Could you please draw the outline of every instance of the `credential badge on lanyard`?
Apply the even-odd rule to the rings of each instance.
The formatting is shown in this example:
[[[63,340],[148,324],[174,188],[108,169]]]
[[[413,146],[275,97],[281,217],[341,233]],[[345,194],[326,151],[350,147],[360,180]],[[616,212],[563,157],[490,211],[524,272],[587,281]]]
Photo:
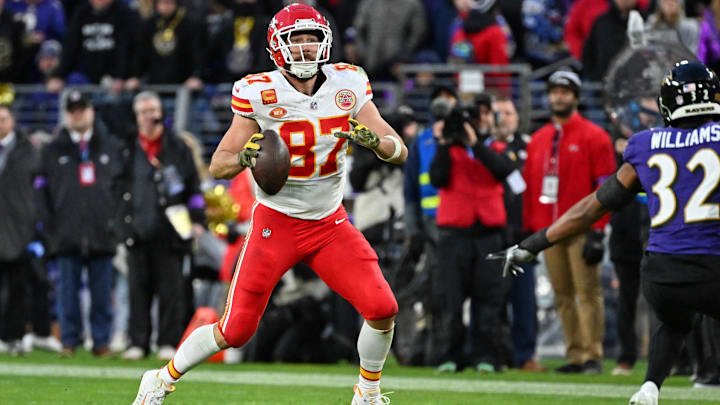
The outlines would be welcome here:
[[[558,167],[558,145],[562,132],[562,128],[556,125],[552,143],[552,148],[550,158],[546,165],[542,183],[541,194],[538,201],[543,204],[553,204],[557,203],[559,186]]]
[[[89,146],[88,141],[81,141],[78,146],[80,147],[81,157],[81,162],[78,167],[79,171],[79,181],[80,185],[85,186],[93,186],[96,181],[96,174],[95,167],[94,163],[90,160],[89,151]]]

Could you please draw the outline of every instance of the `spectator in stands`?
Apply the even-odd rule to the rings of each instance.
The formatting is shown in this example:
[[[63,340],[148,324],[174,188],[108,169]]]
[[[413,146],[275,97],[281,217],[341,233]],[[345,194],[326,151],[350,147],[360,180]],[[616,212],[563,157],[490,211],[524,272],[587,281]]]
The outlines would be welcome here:
[[[50,254],[55,256],[60,272],[60,282],[58,290],[58,310],[64,356],[71,356],[82,342],[82,321],[79,297],[83,268],[87,268],[88,283],[91,299],[90,319],[93,344],[93,354],[100,356],[109,354],[108,347],[112,317],[111,309],[112,261],[117,241],[115,224],[118,202],[121,198],[119,182],[124,166],[120,143],[95,119],[94,110],[87,95],[71,89],[65,100],[65,124],[52,142],[42,150],[42,176],[35,182],[44,197],[41,203],[43,228],[47,236]]]
[[[659,4],[655,12],[649,16],[646,22],[645,29],[652,33],[654,38],[660,39],[670,42],[681,43],[694,54],[698,51],[699,29],[698,20],[685,17],[684,4],[684,0],[660,0]]]
[[[638,0],[612,0],[613,2],[609,10],[597,18],[583,47],[581,60],[583,65],[583,74],[591,81],[602,81],[611,61],[627,44],[626,30],[629,12],[637,7]]]
[[[466,14],[460,8],[461,26],[453,34],[451,40],[451,54],[454,58],[458,58],[473,63],[499,65],[505,65],[509,63],[508,44],[508,39],[497,19],[499,7],[496,0],[479,0],[474,2]]]
[[[60,41],[64,38],[66,29],[66,20],[64,8],[60,1],[56,0],[12,0],[7,3],[5,7],[16,14],[16,18],[20,19],[25,24],[26,34],[26,41],[34,45],[38,45],[47,40],[56,40]]]
[[[232,82],[245,75],[251,73],[270,70],[274,68],[266,53],[267,32],[266,28],[270,19],[263,12],[261,5],[255,0],[224,0],[220,3],[229,9],[229,14],[227,18],[223,15],[222,20],[217,26],[207,25],[210,32],[210,37],[208,41],[208,53],[209,71],[206,77],[206,81],[217,82]]]
[[[439,237],[437,252],[443,257],[443,266],[434,266],[435,274],[431,275],[431,303],[430,308],[436,340],[431,343],[434,363],[440,372],[453,372],[468,365],[485,374],[500,371],[502,343],[499,339],[500,316],[510,279],[503,279],[501,267],[485,259],[486,254],[503,245],[503,229],[506,224],[506,212],[504,207],[502,182],[514,169],[512,163],[479,141],[474,129],[470,126],[467,112],[455,105],[436,123],[440,130],[439,144],[430,168],[430,178],[432,185],[440,190],[440,201],[437,211],[437,221]],[[466,331],[462,321],[464,300],[471,297],[469,326]]]
[[[33,187],[34,180],[39,171],[40,161],[38,152],[24,135],[15,131],[15,119],[7,106],[0,106],[0,190],[4,190],[0,195],[0,226],[0,256],[0,293],[7,297],[0,302],[0,338],[8,343],[10,352],[15,354],[22,353],[21,341],[25,331],[25,313],[17,307],[26,300],[25,280],[32,271],[30,267],[30,255],[26,250],[35,237],[36,223],[35,197]]]
[[[712,0],[709,8],[705,10],[701,24],[699,39],[699,44],[697,53],[698,59],[716,72],[720,72],[720,31],[718,28],[718,21],[720,21],[720,0]]]
[[[134,55],[134,62],[131,68],[132,76],[125,84],[126,89],[134,89],[138,87],[142,78],[149,84],[183,84],[190,89],[195,90],[202,88],[202,78],[204,68],[206,47],[206,28],[202,22],[189,13],[187,8],[178,5],[178,0],[157,0],[155,4],[155,14],[149,19],[144,21],[137,40]]]
[[[540,67],[561,60],[569,55],[563,36],[564,28],[570,5],[569,1],[545,0],[524,0],[522,8],[523,22],[525,30],[524,44],[526,58],[533,66]]]
[[[516,48],[515,57],[521,60],[521,58],[524,54],[525,47],[524,42],[525,31],[523,21],[522,10],[523,0],[506,0],[499,2],[500,8],[500,14],[504,17],[507,22],[508,26],[511,31],[516,42]]]
[[[527,158],[523,174],[527,187],[523,200],[523,225],[526,230],[533,232],[548,226],[574,204],[597,187],[616,169],[612,144],[608,135],[603,129],[580,116],[577,110],[581,81],[576,73],[560,69],[551,75],[548,82],[548,97],[552,115],[551,122],[542,127],[533,134],[527,149]],[[563,327],[568,363],[555,370],[564,373],[584,373],[599,374],[602,370],[601,361],[603,356],[604,312],[599,263],[603,255],[603,229],[609,220],[605,217],[596,223],[587,235],[576,236],[544,252],[549,275],[555,294],[556,305]]]
[[[65,14],[61,3],[56,0],[14,0],[6,3],[6,8],[15,14],[15,19],[22,22],[25,27],[23,38],[23,44],[25,48],[24,56],[20,64],[20,74],[17,80],[23,83],[36,83],[40,80],[41,76],[37,69],[35,62],[36,55],[42,43],[47,40],[62,40],[65,34]]]
[[[425,13],[420,0],[363,0],[358,7],[354,22],[354,27],[357,33],[356,41],[357,49],[363,65],[373,80],[390,78],[396,64],[411,60],[412,55],[418,48],[425,36]]]
[[[503,182],[505,207],[508,215],[505,237],[506,246],[514,245],[524,238],[525,234],[522,221],[522,194],[526,187],[520,173],[527,157],[527,146],[531,139],[529,135],[519,131],[519,116],[511,98],[501,97],[493,101],[492,110],[496,118],[490,147],[506,156],[514,163],[515,171]],[[514,353],[514,366],[524,371],[537,372],[546,371],[546,368],[539,364],[535,358],[538,328],[537,309],[535,291],[535,269],[533,263],[524,263],[523,267],[524,273],[513,278],[509,296],[512,309],[512,337]]]
[[[588,36],[597,17],[607,12],[609,8],[609,1],[603,0],[575,0],[572,5],[567,20],[565,27],[565,40],[572,56],[579,60],[582,59],[583,46]],[[640,10],[646,11],[649,6],[650,0],[637,0],[637,4]]]
[[[191,236],[204,232],[204,199],[200,189],[199,178],[189,147],[170,129],[163,126],[161,101],[158,95],[152,92],[141,92],[134,98],[133,107],[136,117],[137,131],[130,134],[133,140],[129,161],[129,183],[123,196],[124,238],[128,251],[130,309],[129,326],[130,346],[123,355],[124,359],[137,360],[146,356],[150,347],[151,325],[150,313],[153,296],[157,295],[159,300],[158,357],[162,359],[171,359],[187,324],[186,313],[185,276],[189,270],[188,256],[191,250]]]
[[[24,31],[24,25],[16,20],[13,13],[3,7],[5,0],[0,0],[0,44],[4,50],[0,56],[0,83],[10,83],[15,82],[22,72],[20,71],[25,53],[25,49],[23,45],[22,39]]]
[[[129,65],[129,49],[133,35],[132,31],[137,25],[136,16],[125,4],[122,0],[89,0],[89,2],[78,7],[69,24],[63,47],[63,52],[60,65],[47,84],[48,91],[57,92],[63,88],[66,80],[72,83],[100,83],[109,85],[114,92],[120,90],[128,73]]]
[[[457,17],[457,11],[449,1],[445,0],[423,0],[426,13],[426,22],[428,29],[429,50],[433,52],[435,57],[442,63],[446,60],[450,50],[451,36],[451,32],[448,28]]]
[[[36,56],[36,61],[37,69],[42,76],[42,82],[44,82],[51,77],[52,74],[59,65],[62,52],[62,46],[60,42],[53,40],[49,40],[44,42],[43,42]]]

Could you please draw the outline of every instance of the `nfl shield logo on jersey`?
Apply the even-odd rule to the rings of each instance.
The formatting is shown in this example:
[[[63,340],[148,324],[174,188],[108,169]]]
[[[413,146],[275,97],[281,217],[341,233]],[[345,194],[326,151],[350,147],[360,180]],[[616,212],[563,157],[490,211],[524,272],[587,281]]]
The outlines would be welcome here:
[[[263,238],[270,238],[271,234],[271,230],[268,228],[266,228],[262,230],[262,234]]]

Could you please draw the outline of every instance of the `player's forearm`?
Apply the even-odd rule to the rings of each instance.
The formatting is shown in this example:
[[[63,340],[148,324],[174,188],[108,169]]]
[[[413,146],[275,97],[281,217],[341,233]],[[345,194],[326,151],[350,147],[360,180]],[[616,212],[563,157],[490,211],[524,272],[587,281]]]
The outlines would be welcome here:
[[[374,150],[378,157],[390,163],[399,164],[404,163],[407,158],[408,153],[407,148],[399,138],[394,135],[387,135],[385,136],[380,136],[380,142]],[[396,154],[397,143],[401,147],[400,153],[396,158],[391,158]],[[396,141],[394,141],[389,137],[396,137]]]
[[[238,154],[230,151],[217,149],[211,160],[209,171],[212,176],[217,179],[232,179],[245,168],[239,164],[238,158]]]
[[[574,205],[548,228],[546,235],[549,242],[555,243],[572,236],[586,232],[598,220],[609,211],[597,200],[595,193],[592,193]]]

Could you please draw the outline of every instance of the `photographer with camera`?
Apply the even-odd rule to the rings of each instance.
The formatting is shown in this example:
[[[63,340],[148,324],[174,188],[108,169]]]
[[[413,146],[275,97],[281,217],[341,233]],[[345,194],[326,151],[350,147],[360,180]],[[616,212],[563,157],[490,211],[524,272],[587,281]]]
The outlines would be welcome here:
[[[440,119],[435,124],[435,135],[438,141],[438,147],[430,169],[431,184],[440,190],[440,202],[436,217],[439,233],[438,254],[444,265],[435,267],[432,277],[431,311],[434,337],[432,359],[439,365],[438,372],[452,372],[470,365],[483,373],[499,371],[501,346],[496,331],[499,327],[501,310],[510,280],[503,279],[499,266],[485,260],[485,253],[503,245],[503,232],[507,221],[503,198],[503,180],[516,169],[511,160],[500,155],[478,140],[477,134],[469,122],[469,114],[461,107],[434,101],[433,114]],[[462,321],[462,307],[467,296],[471,298],[470,323],[467,332]]]

